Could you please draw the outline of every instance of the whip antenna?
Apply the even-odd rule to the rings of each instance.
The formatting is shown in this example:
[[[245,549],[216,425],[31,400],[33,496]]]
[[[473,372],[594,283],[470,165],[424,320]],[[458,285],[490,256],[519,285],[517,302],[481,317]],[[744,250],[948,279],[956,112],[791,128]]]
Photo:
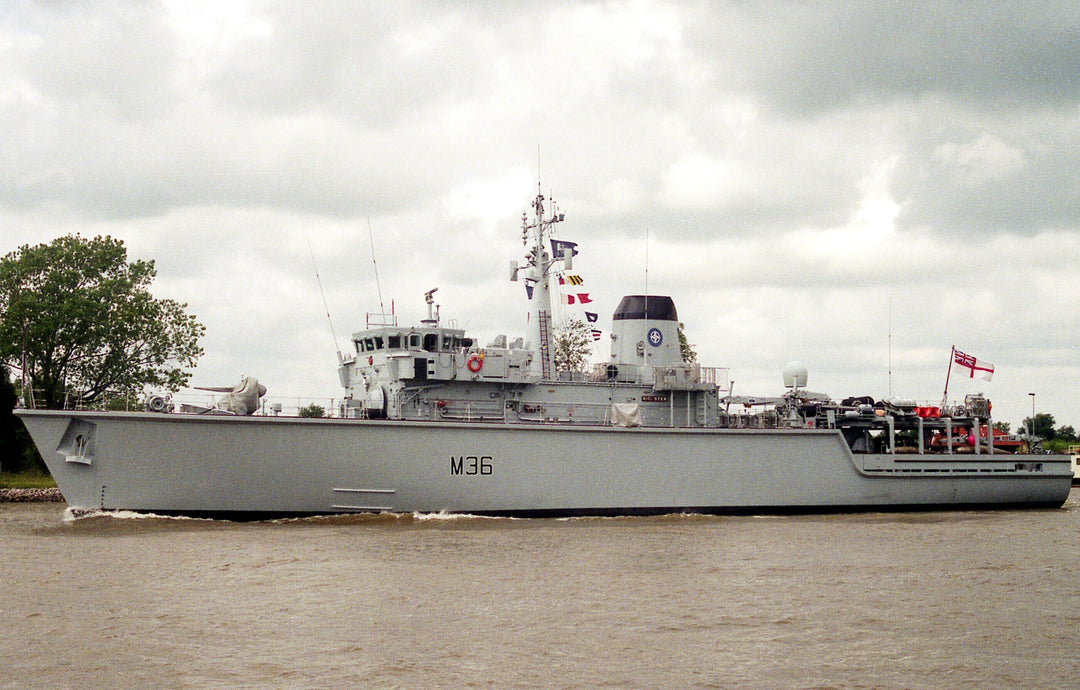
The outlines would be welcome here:
[[[372,226],[370,220],[370,215],[367,219],[369,235],[369,240],[371,248],[371,253],[374,270],[374,274],[376,281],[377,290],[380,306],[380,315],[385,317],[385,310],[381,290],[381,285],[378,272],[373,239]]]
[[[335,348],[340,358],[341,352],[332,323],[332,321],[326,300],[313,249],[310,240],[310,236],[305,235],[310,253],[317,282],[327,318]]]
[[[645,234],[645,262],[644,271],[645,289],[646,317],[647,315],[647,309],[649,290],[648,282],[649,264],[649,229],[646,225]]]

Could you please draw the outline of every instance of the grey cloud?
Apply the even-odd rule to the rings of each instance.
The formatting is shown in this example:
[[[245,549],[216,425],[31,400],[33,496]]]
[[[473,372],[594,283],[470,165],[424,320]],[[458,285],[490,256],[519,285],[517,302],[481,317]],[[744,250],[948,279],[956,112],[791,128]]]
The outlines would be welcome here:
[[[984,114],[969,116],[960,110],[948,126],[926,123],[910,136],[909,148],[898,164],[893,180],[894,193],[904,206],[898,222],[904,227],[925,227],[959,236],[990,233],[1032,234],[1049,229],[1075,228],[1080,212],[1080,187],[1076,184],[1080,161],[1080,110],[1069,115],[1034,110],[1029,114],[1002,118]]]
[[[759,2],[600,2],[596,3],[250,3],[250,17],[178,3],[19,3],[0,9],[0,216],[14,232],[7,248],[73,231],[118,234],[158,265],[169,296],[200,306],[216,339],[205,366],[230,380],[254,346],[229,337],[238,313],[257,323],[293,323],[304,299],[314,303],[314,329],[323,327],[304,236],[310,234],[340,329],[355,328],[375,305],[366,217],[371,216],[386,296],[420,310],[419,292],[439,284],[447,310],[505,332],[519,325],[503,292],[506,261],[517,257],[517,221],[535,189],[535,171],[566,213],[565,237],[581,243],[580,267],[606,314],[620,293],[641,290],[645,231],[653,241],[652,288],[676,294],[683,317],[700,323],[703,360],[737,364],[717,344],[745,359],[786,356],[812,328],[820,350],[874,339],[862,320],[876,315],[885,324],[887,294],[902,296],[919,319],[905,348],[937,349],[954,337],[998,364],[1061,361],[1076,325],[1066,319],[1053,352],[1033,351],[1022,304],[1041,299],[1063,314],[1075,300],[1063,271],[1044,263],[1072,261],[1078,250],[1078,10],[1070,4]],[[313,355],[293,338],[268,377],[311,385]],[[885,197],[882,223],[862,238],[859,213],[876,193]],[[491,209],[492,190],[513,195],[520,188],[517,210]],[[1075,367],[1054,369],[1047,381],[1076,380]],[[965,262],[969,247],[986,248],[981,264]],[[222,293],[240,304],[217,310]],[[280,295],[293,291],[299,300],[286,308]],[[490,305],[499,304],[492,322],[480,321]],[[331,361],[324,381],[335,391]],[[977,300],[982,318],[967,318]]]
[[[44,97],[55,102],[75,120],[80,113],[102,110],[121,120],[153,117],[167,111],[176,101],[173,78],[177,55],[173,36],[152,4],[104,1],[100,3],[34,4],[14,13],[10,27],[14,33],[37,44],[31,52],[10,56],[21,63],[27,77]]]
[[[808,3],[769,2],[718,6],[707,21],[694,26],[700,50],[711,54],[713,46],[724,46],[723,73],[779,111],[810,112],[868,103],[911,98],[926,92],[942,92],[963,100],[1000,105],[1002,100],[1019,105],[1029,99],[1061,107],[1071,107],[1080,96],[1080,9],[1069,3],[927,3],[905,2],[855,3],[824,2]]]

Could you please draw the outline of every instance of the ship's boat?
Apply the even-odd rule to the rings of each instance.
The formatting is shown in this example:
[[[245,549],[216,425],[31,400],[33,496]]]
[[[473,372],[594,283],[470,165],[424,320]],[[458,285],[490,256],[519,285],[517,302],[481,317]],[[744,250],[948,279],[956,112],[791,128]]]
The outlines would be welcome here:
[[[332,418],[184,413],[161,401],[140,412],[18,410],[70,507],[87,510],[112,509],[239,518],[376,511],[456,512],[524,516],[657,514],[670,512],[757,513],[964,508],[1060,507],[1068,497],[1072,476],[1069,456],[1044,454],[992,432],[991,405],[983,396],[969,396],[962,405],[930,405],[860,396],[839,400],[807,390],[807,369],[795,363],[783,370],[784,391],[776,397],[732,396],[727,370],[685,361],[675,301],[667,295],[626,295],[612,314],[610,359],[596,366],[571,370],[560,368],[552,313],[553,278],[572,265],[576,244],[552,236],[564,214],[545,210],[547,199],[538,193],[531,218],[522,217],[525,262],[511,266],[511,279],[524,285],[529,308],[525,337],[498,336],[482,346],[460,329],[442,325],[433,290],[426,293],[427,317],[415,326],[399,326],[393,314],[352,335],[352,352],[338,357],[345,400]],[[248,403],[266,390],[251,382]]]

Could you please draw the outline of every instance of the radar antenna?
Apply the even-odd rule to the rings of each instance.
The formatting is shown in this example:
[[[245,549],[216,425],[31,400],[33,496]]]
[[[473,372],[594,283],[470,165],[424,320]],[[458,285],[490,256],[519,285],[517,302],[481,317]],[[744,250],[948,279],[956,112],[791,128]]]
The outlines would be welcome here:
[[[439,321],[439,305],[435,304],[433,295],[438,290],[438,286],[424,293],[425,301],[428,306],[428,318],[422,322],[426,325],[438,326]]]

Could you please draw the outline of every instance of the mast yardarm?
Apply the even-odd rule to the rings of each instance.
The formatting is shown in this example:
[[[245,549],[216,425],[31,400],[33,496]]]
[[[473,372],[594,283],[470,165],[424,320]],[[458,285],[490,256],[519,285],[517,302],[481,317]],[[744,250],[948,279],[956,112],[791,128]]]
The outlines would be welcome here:
[[[533,363],[533,372],[545,380],[551,379],[554,374],[554,354],[551,346],[552,334],[551,324],[552,314],[550,286],[550,270],[555,261],[566,260],[565,251],[553,256],[548,253],[545,241],[552,233],[554,225],[564,220],[564,214],[558,213],[553,202],[550,216],[545,218],[544,196],[538,188],[538,193],[533,202],[534,220],[531,224],[525,213],[522,218],[522,242],[527,247],[525,284],[529,307],[527,338],[527,347],[539,351],[539,361]]]

